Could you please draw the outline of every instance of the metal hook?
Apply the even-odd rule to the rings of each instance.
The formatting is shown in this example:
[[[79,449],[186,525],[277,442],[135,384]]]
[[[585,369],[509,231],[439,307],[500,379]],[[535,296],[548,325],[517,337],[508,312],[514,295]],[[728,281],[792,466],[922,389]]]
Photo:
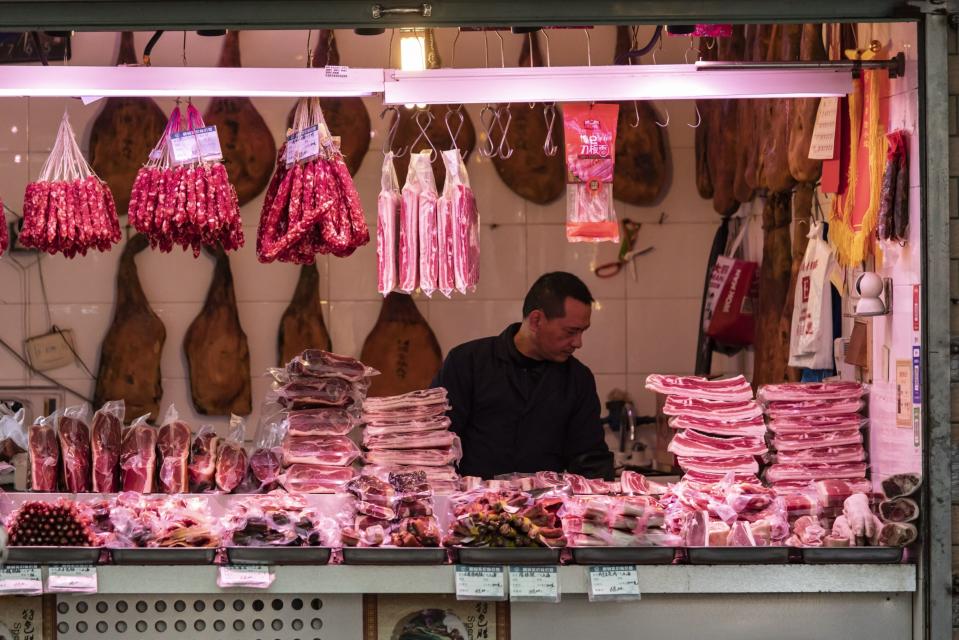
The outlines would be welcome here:
[[[427,130],[431,125],[434,119],[432,112],[427,108],[418,110],[414,118],[415,123],[420,132],[410,147],[411,152],[423,138],[431,149],[431,163],[435,162],[439,155],[438,151],[430,138]],[[425,125],[421,120],[422,115],[426,117]]]
[[[480,154],[484,157],[490,158],[496,156],[498,152],[497,145],[494,139],[496,127],[500,124],[498,110],[488,104],[481,110],[480,121],[486,135],[486,139],[480,149]]]
[[[638,108],[638,101],[634,100],[633,102],[634,110],[634,118],[633,122],[631,122],[629,126],[632,128],[638,128],[640,124],[640,116]]]
[[[697,119],[695,124],[691,124],[687,123],[690,128],[698,128],[702,123],[702,118],[699,108],[698,110],[698,105],[695,105],[695,110]]]
[[[465,122],[465,117],[462,104],[455,107],[449,106],[444,118],[445,125],[450,135],[452,143],[452,149],[458,149],[457,140]],[[450,124],[450,119],[454,114],[459,117],[459,123],[454,134]]]
[[[690,45],[684,52],[684,59],[685,63],[689,64],[688,55],[690,51],[695,51],[697,55],[701,53],[700,50],[693,45],[693,39],[690,35]]]
[[[461,28],[457,28],[457,32],[452,45],[451,58],[451,62],[450,67],[455,69],[455,59],[456,45],[459,38],[461,34]]]
[[[555,103],[545,104],[543,112],[547,128],[546,138],[543,147],[545,155],[551,157],[555,156],[558,150],[558,146],[553,141],[553,132],[557,115]]]
[[[392,69],[392,45],[395,33],[395,29],[390,29],[390,35],[388,47],[388,58],[387,69]]]
[[[705,41],[707,50],[711,50],[715,48],[717,41],[716,37],[710,37]]]
[[[500,41],[501,64],[501,68],[505,68],[504,40],[502,34],[498,31],[495,32]]]
[[[669,126],[670,119],[670,115],[668,109],[669,108],[665,108],[666,116],[666,120],[664,123],[660,123],[658,120],[654,123],[661,128],[665,128]]]
[[[385,156],[392,151],[395,158],[399,158],[404,156],[409,152],[409,148],[405,147],[397,151],[393,151],[393,144],[395,140],[395,136],[400,123],[401,113],[398,107],[392,106],[388,106],[379,115],[382,120],[388,112],[392,112],[394,117],[387,134],[387,138],[383,147],[383,152]]]
[[[498,122],[502,116],[502,110],[505,109],[506,117],[505,124],[500,122],[502,135],[497,150],[498,157],[502,159],[509,159],[513,154],[515,149],[510,146],[508,139],[508,133],[512,119],[512,114],[508,105],[499,109],[497,115]]]
[[[587,51],[587,66],[591,66],[591,44],[590,40],[589,29],[585,27],[584,32],[586,37]]]
[[[542,31],[546,41],[546,67],[551,67],[550,60],[550,52],[548,31],[547,28],[543,28]]]

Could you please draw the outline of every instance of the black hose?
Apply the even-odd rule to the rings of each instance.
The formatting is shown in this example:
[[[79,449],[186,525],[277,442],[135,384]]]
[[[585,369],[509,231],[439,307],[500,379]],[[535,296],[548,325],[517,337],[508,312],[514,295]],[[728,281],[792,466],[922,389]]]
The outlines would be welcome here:
[[[31,31],[30,34],[31,38],[39,56],[41,64],[44,66],[49,66],[49,62],[45,51],[42,44],[39,36],[39,32],[35,31]]]
[[[615,64],[623,64],[629,59],[639,58],[651,51],[661,38],[662,32],[662,26],[658,25],[648,43],[639,49],[624,52],[616,56],[615,60]]]
[[[151,37],[144,49],[143,54],[142,61],[145,66],[150,66],[150,57],[153,49],[163,34],[164,30],[157,30]]]

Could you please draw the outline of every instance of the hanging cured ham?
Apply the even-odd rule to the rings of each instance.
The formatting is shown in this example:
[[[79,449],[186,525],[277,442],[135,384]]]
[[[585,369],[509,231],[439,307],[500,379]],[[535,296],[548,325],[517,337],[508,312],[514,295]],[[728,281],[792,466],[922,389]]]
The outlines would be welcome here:
[[[331,350],[331,340],[323,319],[319,288],[319,276],[316,264],[301,265],[299,278],[294,293],[293,299],[281,318],[278,341],[279,366],[283,366],[297,355],[308,349]]]
[[[797,182],[790,172],[789,153],[790,129],[795,101],[789,98],[768,100],[767,104],[769,108],[769,121],[763,138],[762,157],[764,183],[771,192],[782,192],[790,190]],[[775,32],[774,41],[779,48],[771,51],[774,60],[792,62],[798,60],[800,52],[800,43],[803,29],[801,24],[779,24],[774,26]]]
[[[735,213],[740,204],[735,196],[734,189],[736,166],[734,159],[734,151],[737,147],[739,133],[737,129],[739,100],[713,100],[706,113],[701,115],[703,120],[700,126],[707,126],[707,160],[713,191],[713,206],[715,211],[724,217]],[[744,53],[745,45],[744,33],[742,25],[735,25],[732,37],[720,39],[716,47],[718,51],[718,59],[722,61],[742,61]]]
[[[759,288],[754,346],[755,352],[755,365],[752,383],[757,387],[765,384],[785,381],[789,350],[789,332],[783,333],[780,324],[781,311],[785,305],[791,269],[790,227],[791,221],[791,192],[769,194],[763,212],[763,254],[759,277]]]

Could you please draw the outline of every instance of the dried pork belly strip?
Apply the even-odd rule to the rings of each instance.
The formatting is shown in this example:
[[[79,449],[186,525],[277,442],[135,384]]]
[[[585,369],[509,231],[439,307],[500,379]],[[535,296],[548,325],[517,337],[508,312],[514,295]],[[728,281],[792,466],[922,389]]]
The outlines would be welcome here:
[[[375,420],[367,421],[364,433],[371,436],[375,435],[425,433],[433,431],[444,431],[449,429],[451,425],[450,419],[444,414],[426,418]]]
[[[778,417],[770,421],[768,427],[770,431],[776,434],[792,434],[813,433],[833,431],[859,431],[867,422],[863,416],[854,413],[830,416],[786,416]]]
[[[298,437],[286,437],[282,444],[283,458],[285,464],[299,463],[328,466],[348,466],[359,457],[360,451],[354,442],[346,436],[302,436]]]
[[[305,464],[292,464],[280,478],[281,483],[286,490],[292,493],[335,493],[343,490],[344,486],[355,476],[355,471],[350,467],[335,467]]]
[[[753,399],[753,392],[747,380],[741,375],[730,379],[712,380],[694,376],[679,376],[652,374],[646,379],[646,389],[668,395],[676,395],[693,398],[745,402]]]
[[[726,422],[686,416],[677,416],[670,419],[668,425],[674,429],[694,429],[700,432],[716,435],[735,436],[752,436],[763,437],[766,432],[766,425],[761,417],[749,419],[741,422]]]
[[[791,433],[778,434],[772,440],[772,446],[780,452],[814,448],[833,447],[851,445],[861,445],[863,441],[862,433],[857,429],[856,430]]]
[[[729,472],[749,474],[756,474],[759,470],[759,466],[754,456],[712,457],[686,456],[677,456],[678,465],[685,471],[691,470],[706,473],[724,473]]]
[[[369,376],[376,375],[376,371],[367,367],[357,360],[353,358],[317,349],[307,349],[301,355],[296,357],[287,366],[287,371],[292,374],[319,377],[336,377],[351,381],[358,382]]]
[[[683,480],[689,483],[695,483],[699,485],[714,484],[724,480],[729,472],[717,471],[709,472],[692,469],[685,473]],[[733,481],[737,483],[754,484],[761,484],[756,475],[751,473],[733,473]]]
[[[776,456],[777,462],[787,464],[819,463],[825,460],[831,464],[860,462],[865,460],[866,455],[862,445],[852,445],[817,448],[813,448],[789,451],[779,451]]]
[[[447,389],[440,387],[423,390],[419,390],[399,395],[366,399],[363,407],[374,412],[381,411],[392,411],[401,410],[411,407],[422,405],[446,404]]]
[[[698,418],[714,421],[740,422],[762,417],[763,413],[762,407],[753,400],[745,401],[737,401],[711,400],[670,395],[667,399],[663,409],[663,414],[671,416],[682,416]]]
[[[430,466],[447,466],[459,460],[463,454],[457,446],[437,449],[391,450],[384,449],[369,451],[364,456],[366,463],[374,465]]]
[[[842,382],[804,383],[788,383],[764,385],[759,391],[758,396],[764,402],[776,401],[829,400],[859,400],[865,393],[867,389],[859,382],[842,381]]]
[[[668,451],[680,456],[703,457],[724,457],[762,455],[769,451],[763,437],[742,437],[726,438],[709,436],[691,429],[676,434],[668,446]]]
[[[774,401],[767,403],[766,414],[775,419],[782,417],[796,417],[831,416],[857,413],[863,409],[864,403],[858,399],[843,399],[839,400],[821,400],[785,401]]]
[[[448,431],[431,431],[420,434],[399,433],[395,434],[372,435],[367,432],[363,439],[363,446],[369,449],[426,449],[452,446],[457,439],[456,435]]]
[[[777,483],[792,480],[809,480],[857,478],[864,478],[868,467],[866,463],[853,462],[839,464],[817,463],[793,464],[780,463],[774,464],[767,468],[765,474],[766,481],[770,483]]]

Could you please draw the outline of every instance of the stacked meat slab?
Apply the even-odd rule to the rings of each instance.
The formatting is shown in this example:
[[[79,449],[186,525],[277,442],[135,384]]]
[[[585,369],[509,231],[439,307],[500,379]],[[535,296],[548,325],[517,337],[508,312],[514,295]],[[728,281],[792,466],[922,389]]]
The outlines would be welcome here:
[[[462,453],[459,437],[449,431],[451,423],[446,413],[449,409],[446,388],[434,388],[395,396],[367,399],[364,404],[363,420],[366,424],[362,444],[366,449],[364,475],[372,475],[386,481],[390,473],[422,472],[435,491],[445,494],[459,489],[459,477],[453,465],[461,459]]]
[[[319,350],[307,350],[290,362],[282,372],[276,372],[277,385],[274,391],[276,400],[285,408],[286,433],[281,446],[283,463],[286,468],[279,480],[288,491],[303,493],[334,493],[342,490],[355,475],[352,464],[360,455],[360,450],[349,436],[360,416],[370,377],[376,372],[354,359]]]
[[[347,546],[375,547],[380,546],[411,547],[439,547],[441,540],[441,534],[434,510],[433,489],[424,471],[407,472],[389,472],[387,482],[369,475],[356,478],[347,485],[348,491],[354,496],[356,515],[351,527],[344,528],[342,535],[343,544]]]

